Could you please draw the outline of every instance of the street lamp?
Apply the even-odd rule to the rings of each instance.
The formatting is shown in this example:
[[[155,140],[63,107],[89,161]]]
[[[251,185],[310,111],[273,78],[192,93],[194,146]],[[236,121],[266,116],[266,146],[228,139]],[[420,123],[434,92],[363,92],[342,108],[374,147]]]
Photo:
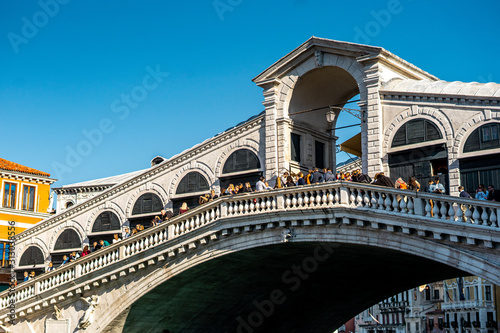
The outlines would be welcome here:
[[[335,121],[337,114],[330,108],[328,112],[326,114],[326,119],[328,123],[329,123],[331,128],[327,130],[330,132],[330,146],[329,163],[332,169],[332,173],[335,177],[336,173],[336,141],[338,138],[335,134],[335,126],[334,128],[333,124]]]

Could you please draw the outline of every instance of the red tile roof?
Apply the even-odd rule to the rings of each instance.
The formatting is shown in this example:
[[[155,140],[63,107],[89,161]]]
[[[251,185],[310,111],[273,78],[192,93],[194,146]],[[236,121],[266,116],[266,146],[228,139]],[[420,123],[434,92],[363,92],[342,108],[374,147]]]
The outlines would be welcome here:
[[[44,172],[28,167],[24,166],[20,164],[9,161],[2,158],[0,158],[0,169],[4,170],[21,172],[24,173],[32,174],[49,177],[51,175],[48,173]]]

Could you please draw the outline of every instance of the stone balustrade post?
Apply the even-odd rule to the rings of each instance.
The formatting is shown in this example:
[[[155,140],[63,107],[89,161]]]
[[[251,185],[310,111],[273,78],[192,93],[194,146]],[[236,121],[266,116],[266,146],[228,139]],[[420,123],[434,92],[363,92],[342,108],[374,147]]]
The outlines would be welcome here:
[[[220,218],[224,218],[227,217],[228,206],[227,202],[222,202],[221,205],[220,214]]]
[[[284,201],[285,203],[284,195],[282,194],[278,194],[276,198],[277,202],[277,207],[275,207],[279,210],[284,209]]]
[[[81,278],[82,273],[82,269],[83,269],[81,264],[75,266],[75,279],[79,278],[80,276]]]
[[[40,281],[36,281],[34,285],[34,295],[38,295],[40,292]]]
[[[174,238],[175,232],[175,225],[176,224],[172,223],[168,225],[167,230],[167,239],[171,239]]]
[[[424,216],[426,215],[425,208],[425,200],[421,198],[417,197],[415,197],[413,198],[414,208],[414,215],[420,216]]]
[[[117,259],[121,260],[125,258],[126,249],[126,245],[121,245],[119,248],[119,258]]]
[[[345,187],[340,187],[340,204],[349,204],[349,192],[347,188]]]

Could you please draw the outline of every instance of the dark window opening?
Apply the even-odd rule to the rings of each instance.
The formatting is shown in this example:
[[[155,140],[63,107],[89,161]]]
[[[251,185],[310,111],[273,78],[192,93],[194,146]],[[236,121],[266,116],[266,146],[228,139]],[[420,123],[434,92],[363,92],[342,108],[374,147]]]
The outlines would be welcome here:
[[[208,191],[209,187],[208,183],[204,176],[198,172],[190,172],[181,180],[177,188],[176,194],[182,194],[195,192]]]
[[[500,148],[499,130],[500,124],[496,123],[492,124],[484,125],[475,130],[470,134],[465,143],[463,151],[466,152],[473,152],[479,150],[484,150],[489,149]]]
[[[251,170],[260,169],[261,166],[258,157],[251,151],[247,149],[239,149],[231,154],[225,163],[223,169],[222,173],[224,174],[244,171]]]
[[[406,123],[398,129],[393,139],[392,147],[396,147],[405,145],[437,140],[443,138],[438,128],[431,122],[427,120],[423,119],[415,119],[417,120],[412,120]]]
[[[132,215],[142,214],[156,212],[160,212],[163,208],[163,204],[160,198],[156,194],[152,193],[146,193],[141,195],[135,203],[132,211]]]
[[[81,248],[81,241],[79,236],[76,231],[75,231],[71,229],[66,229],[68,230],[63,231],[58,238],[55,244],[54,250],[58,250],[71,249]]]
[[[319,168],[324,168],[325,166],[325,145],[323,142],[315,141],[315,166]]]
[[[293,133],[291,133],[291,159],[292,161],[301,162],[301,136],[297,134]]]
[[[120,230],[120,223],[119,219],[115,213],[109,211],[105,211],[100,214],[95,221],[92,228],[92,233],[97,232],[103,232],[115,230]]]
[[[44,264],[44,258],[43,253],[38,247],[34,246],[31,246],[27,249],[26,249],[21,257],[20,261],[19,266],[33,266],[41,264]]]

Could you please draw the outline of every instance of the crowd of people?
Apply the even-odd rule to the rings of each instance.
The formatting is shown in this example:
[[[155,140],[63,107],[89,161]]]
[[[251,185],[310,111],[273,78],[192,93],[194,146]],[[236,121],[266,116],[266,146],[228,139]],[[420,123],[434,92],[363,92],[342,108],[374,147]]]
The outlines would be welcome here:
[[[421,190],[421,186],[415,176],[411,176],[407,183],[400,177],[394,182],[382,172],[377,173],[373,179],[368,175],[363,173],[358,169],[352,172],[337,172],[335,175],[330,168],[324,168],[321,173],[317,167],[309,170],[305,176],[303,172],[295,173],[284,172],[283,175],[276,178],[275,186],[272,188],[263,176],[256,182],[254,190],[249,182],[236,184],[238,185],[230,184],[225,188],[221,189],[220,196],[235,195],[242,193],[247,193],[312,184],[316,184],[338,180],[349,181],[376,185],[394,188],[412,190],[417,192]],[[475,198],[481,200],[487,200],[500,202],[500,191],[496,191],[493,185],[489,185],[487,190],[483,183],[477,189],[474,197],[465,191],[463,186],[458,187],[460,197],[467,198]],[[67,255],[63,255],[63,260],[59,267],[106,247],[110,245],[108,241],[101,239],[98,241],[94,241],[92,247],[86,245],[80,253],[74,251]],[[112,244],[116,243],[120,241],[141,232],[146,228],[141,224],[137,224],[131,230],[127,227],[124,228],[124,233],[122,237],[117,233],[113,235]],[[435,176],[434,180],[429,180],[425,190],[430,193],[445,194],[445,189],[439,178]],[[168,220],[174,216],[171,210],[161,210],[160,215],[153,218],[150,225],[152,227]],[[200,205],[213,201],[219,197],[213,189],[209,193],[200,196],[198,201]],[[27,281],[35,277],[35,271],[24,271],[24,281]],[[179,215],[186,212],[190,209],[184,201],[179,209]],[[51,261],[46,269],[47,272],[56,269]]]

